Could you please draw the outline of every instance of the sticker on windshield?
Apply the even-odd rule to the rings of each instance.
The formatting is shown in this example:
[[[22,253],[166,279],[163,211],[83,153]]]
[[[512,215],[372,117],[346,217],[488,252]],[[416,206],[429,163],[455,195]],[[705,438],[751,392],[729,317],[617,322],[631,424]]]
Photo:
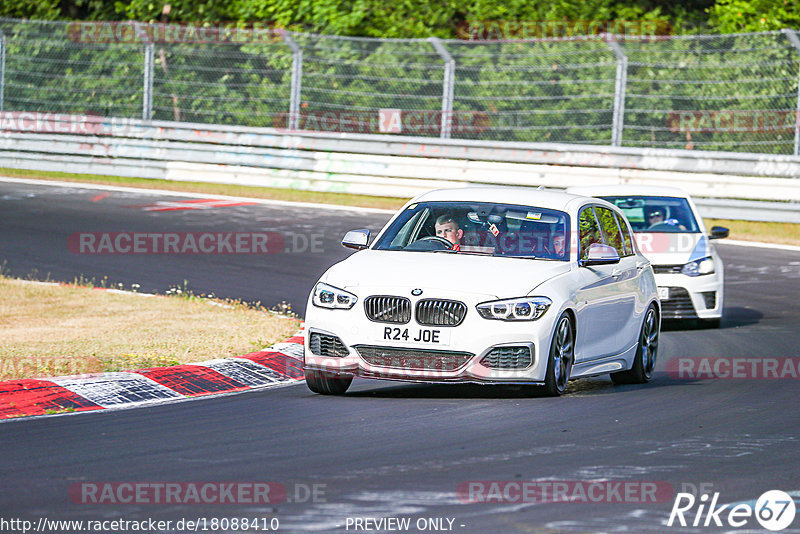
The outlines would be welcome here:
[[[417,205],[416,203],[411,205],[406,209],[410,210],[414,210],[417,207],[418,203]]]
[[[528,212],[526,216],[527,219],[538,220],[540,220],[542,215],[540,212]]]

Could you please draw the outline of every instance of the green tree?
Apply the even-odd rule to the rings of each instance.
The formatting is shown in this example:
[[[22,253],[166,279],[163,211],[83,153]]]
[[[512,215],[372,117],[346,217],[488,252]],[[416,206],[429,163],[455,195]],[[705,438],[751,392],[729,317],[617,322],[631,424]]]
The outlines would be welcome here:
[[[55,20],[61,17],[61,13],[58,0],[44,0],[33,2],[26,0],[3,0],[0,4],[0,17],[17,18],[26,18],[44,20]]]
[[[711,26],[720,33],[754,32],[778,30],[784,28],[800,28],[800,3],[794,0],[718,0],[709,10]]]

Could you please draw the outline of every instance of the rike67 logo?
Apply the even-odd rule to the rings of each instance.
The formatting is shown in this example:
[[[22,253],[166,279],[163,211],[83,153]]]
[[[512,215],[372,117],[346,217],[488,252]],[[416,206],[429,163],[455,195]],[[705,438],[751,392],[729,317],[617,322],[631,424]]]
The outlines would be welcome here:
[[[752,527],[751,519],[755,518],[762,528],[772,531],[781,531],[790,526],[795,518],[796,506],[792,497],[788,494],[780,490],[771,490],[762,494],[756,501],[754,505],[746,502],[733,504],[718,504],[720,492],[715,492],[709,501],[709,494],[703,494],[697,499],[692,493],[677,493],[668,521],[666,526],[672,526],[676,523],[683,527],[707,527],[711,526],[722,527],[726,525],[731,527],[738,528],[747,526]]]

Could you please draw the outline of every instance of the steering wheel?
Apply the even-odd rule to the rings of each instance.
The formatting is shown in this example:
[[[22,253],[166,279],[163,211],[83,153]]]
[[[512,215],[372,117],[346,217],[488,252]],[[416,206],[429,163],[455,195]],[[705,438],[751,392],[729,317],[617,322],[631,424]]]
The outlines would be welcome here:
[[[436,242],[443,245],[448,249],[452,249],[454,245],[450,241],[442,237],[434,235],[430,235],[419,239],[418,241],[431,241]]]
[[[677,227],[666,222],[660,222],[648,227],[646,231],[675,231]]]

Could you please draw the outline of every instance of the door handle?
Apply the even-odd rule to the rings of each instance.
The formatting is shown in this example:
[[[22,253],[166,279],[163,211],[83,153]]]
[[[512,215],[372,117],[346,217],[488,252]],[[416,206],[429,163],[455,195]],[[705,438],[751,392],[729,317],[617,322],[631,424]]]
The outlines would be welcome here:
[[[611,274],[613,278],[617,279],[621,277],[623,273],[623,271],[619,269],[614,269]]]
[[[643,270],[648,264],[647,262],[637,262],[636,267],[639,271]]]

